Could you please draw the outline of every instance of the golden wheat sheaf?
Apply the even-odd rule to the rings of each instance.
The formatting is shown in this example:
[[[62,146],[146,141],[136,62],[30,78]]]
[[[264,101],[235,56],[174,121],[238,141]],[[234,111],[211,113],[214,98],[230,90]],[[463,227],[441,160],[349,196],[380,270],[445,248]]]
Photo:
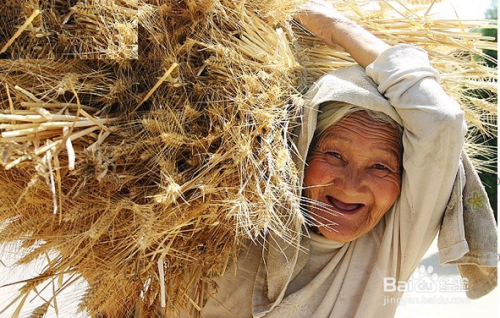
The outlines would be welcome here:
[[[77,278],[85,279],[88,285],[79,306],[93,316],[123,317],[135,311],[148,318],[160,308],[172,315],[189,305],[198,307],[210,276],[222,273],[234,257],[238,248],[246,239],[255,239],[269,231],[287,235],[286,227],[291,218],[299,217],[297,172],[291,157],[291,135],[298,112],[300,96],[294,87],[302,67],[296,62],[290,46],[290,33],[257,16],[254,10],[264,4],[256,1],[244,7],[232,2],[203,1],[196,4],[180,2],[157,5],[142,3],[138,15],[144,22],[141,27],[144,59],[125,61],[74,60],[46,62],[42,60],[2,61],[2,140],[3,162],[1,190],[5,195],[0,206],[3,225],[0,238],[3,243],[20,240],[27,251],[17,264],[24,264],[46,258],[45,270],[21,289],[22,297],[65,273],[61,288]],[[284,12],[272,18],[285,21]],[[57,292],[46,303],[56,301]]]

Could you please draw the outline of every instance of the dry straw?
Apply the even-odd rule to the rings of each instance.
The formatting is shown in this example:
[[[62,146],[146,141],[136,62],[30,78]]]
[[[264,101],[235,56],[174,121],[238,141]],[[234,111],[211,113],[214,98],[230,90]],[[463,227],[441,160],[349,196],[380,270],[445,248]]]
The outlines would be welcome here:
[[[293,128],[297,125],[302,93],[323,73],[354,63],[346,53],[333,51],[289,22],[295,7],[304,1],[260,0],[138,1],[50,1],[11,1],[0,9],[0,47],[5,48],[4,58],[55,58],[0,60],[0,146],[3,167],[0,171],[0,243],[17,243],[24,251],[16,263],[44,262],[45,266],[40,274],[20,284],[20,295],[13,304],[17,316],[30,295],[53,285],[53,295],[31,314],[40,317],[49,307],[57,308],[59,294],[80,279],[89,284],[78,305],[92,317],[154,317],[158,312],[174,318],[186,307],[196,317],[205,296],[217,290],[210,277],[223,273],[241,246],[272,231],[292,240],[294,235],[286,225],[301,219],[299,178],[292,157]],[[424,14],[429,4],[419,7],[382,3],[381,8],[368,10],[358,1],[345,1],[335,6],[391,44],[410,43],[428,49],[433,64],[442,72],[443,85],[449,94],[462,103],[471,126],[487,131],[495,117],[496,74],[476,59],[484,48],[495,48],[488,38],[464,31],[479,26],[497,28],[486,21],[441,21]],[[490,98],[480,99],[475,94],[480,88]]]
[[[0,10],[0,55],[4,58],[69,58],[92,59],[125,59],[138,57],[138,18],[137,14],[138,0],[56,0],[46,1],[24,0],[4,0]]]

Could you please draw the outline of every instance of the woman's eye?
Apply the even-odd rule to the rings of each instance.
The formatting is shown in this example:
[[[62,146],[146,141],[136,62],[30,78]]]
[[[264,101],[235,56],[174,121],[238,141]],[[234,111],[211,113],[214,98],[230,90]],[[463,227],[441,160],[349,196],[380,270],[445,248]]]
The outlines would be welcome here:
[[[339,153],[335,152],[327,152],[326,154],[329,156],[334,157],[338,159],[342,159],[342,157]]]
[[[390,169],[385,166],[381,164],[375,164],[373,167],[374,169],[379,170],[388,170]]]

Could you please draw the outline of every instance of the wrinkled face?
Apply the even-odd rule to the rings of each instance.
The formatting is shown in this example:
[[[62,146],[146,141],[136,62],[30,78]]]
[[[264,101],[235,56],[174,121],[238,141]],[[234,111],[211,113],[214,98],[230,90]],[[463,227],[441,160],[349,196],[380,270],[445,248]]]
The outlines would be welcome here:
[[[349,115],[323,132],[311,149],[307,159],[307,166],[304,178],[304,196],[313,200],[308,200],[307,209],[312,222],[317,226],[320,233],[329,239],[339,242],[348,242],[358,238],[372,229],[395,202],[399,196],[401,187],[401,163],[402,151],[396,129],[385,124],[376,122],[363,111],[359,111]]]

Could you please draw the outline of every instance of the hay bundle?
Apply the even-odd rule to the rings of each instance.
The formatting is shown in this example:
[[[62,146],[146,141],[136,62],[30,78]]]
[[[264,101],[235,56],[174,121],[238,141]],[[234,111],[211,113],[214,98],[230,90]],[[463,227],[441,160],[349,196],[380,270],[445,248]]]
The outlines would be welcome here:
[[[46,266],[40,274],[22,285],[19,298],[21,307],[30,294],[55,281],[60,280],[52,298],[44,300],[41,311],[55,305],[58,294],[77,279],[84,279],[89,285],[79,304],[92,316],[124,317],[133,313],[151,318],[159,309],[171,317],[190,305],[196,312],[205,294],[210,292],[210,277],[223,272],[242,244],[271,231],[286,237],[291,234],[286,225],[300,219],[300,186],[292,159],[292,134],[301,106],[301,92],[320,76],[332,69],[354,63],[345,53],[332,51],[288,22],[295,6],[303,2],[270,0],[230,1],[201,0],[197,1],[145,1],[137,3],[140,55],[139,60],[126,60],[123,55],[115,61],[97,60],[0,60],[0,106],[2,169],[0,173],[0,221],[0,243],[17,242],[25,249],[18,265],[46,259]],[[496,93],[492,80],[495,74],[470,57],[489,44],[478,34],[467,34],[456,28],[460,23],[432,20],[409,11],[398,17],[396,11],[386,7],[368,12],[352,1],[337,6],[390,43],[411,42],[429,50],[435,66],[443,72],[444,86],[451,95],[462,101],[472,124],[487,129],[485,115],[495,115],[493,100],[478,101],[470,92],[479,87]],[[88,6],[114,7],[134,2],[116,1],[89,1]],[[76,27],[83,40],[95,30],[82,24]],[[23,45],[20,36],[10,44],[11,52],[22,52]],[[32,6],[39,1],[24,1]]]
[[[138,21],[137,14],[138,0],[87,0],[83,1],[70,0],[35,1],[31,0],[7,0],[0,8],[0,57],[5,58],[36,58],[40,59],[69,58],[92,59],[125,59],[138,57]]]

